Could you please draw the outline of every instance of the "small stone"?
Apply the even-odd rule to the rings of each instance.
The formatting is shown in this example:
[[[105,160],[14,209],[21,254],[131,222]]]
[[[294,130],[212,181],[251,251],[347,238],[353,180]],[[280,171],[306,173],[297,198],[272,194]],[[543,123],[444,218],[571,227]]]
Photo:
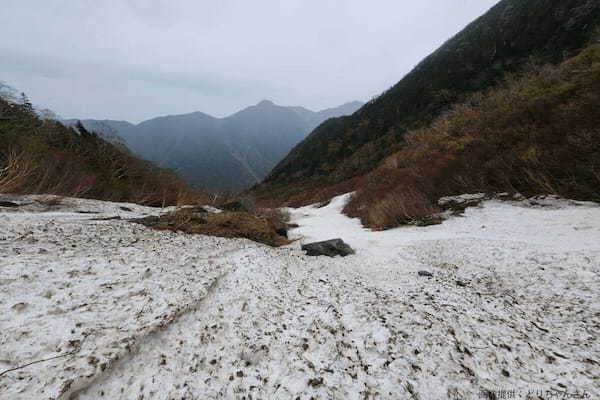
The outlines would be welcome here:
[[[11,308],[18,312],[20,312],[26,309],[28,305],[28,303],[22,302],[14,304]]]
[[[433,274],[430,272],[422,270],[423,271],[418,271],[418,275],[424,277],[433,277]]]
[[[323,384],[324,380],[321,376],[320,378],[313,378],[309,379],[308,384],[308,385],[313,387],[317,387]]]

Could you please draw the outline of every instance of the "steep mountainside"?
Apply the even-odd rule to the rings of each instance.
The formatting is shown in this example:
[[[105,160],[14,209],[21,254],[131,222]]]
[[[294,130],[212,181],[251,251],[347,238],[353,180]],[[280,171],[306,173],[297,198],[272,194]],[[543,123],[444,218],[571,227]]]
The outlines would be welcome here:
[[[39,193],[63,196],[84,197],[107,200],[132,202],[154,205],[177,204],[180,200],[190,201],[198,196],[171,171],[157,168],[149,162],[140,160],[119,146],[105,140],[99,135],[78,124],[68,127],[57,121],[40,118],[30,103],[17,104],[0,96],[0,193],[9,193],[34,194]]]
[[[454,104],[466,100],[471,94],[491,88],[508,73],[519,71],[530,64],[556,63],[573,54],[590,40],[600,25],[600,3],[596,0],[503,0],[452,38],[418,65],[397,84],[350,116],[326,121],[297,146],[291,152],[253,192],[259,197],[299,203],[315,200],[305,194],[308,187],[313,193],[320,188],[331,188],[337,184],[342,185],[338,191],[353,189],[353,183],[343,184],[369,172],[384,158],[402,148],[404,134],[410,129],[424,127]]]
[[[442,221],[436,215],[446,207],[438,202],[439,198],[465,193],[520,193],[527,196],[551,194],[581,200],[600,201],[600,114],[597,109],[600,102],[600,41],[596,40],[575,56],[558,65],[548,65],[528,71],[521,76],[508,78],[492,90],[479,94],[463,104],[454,105],[452,111],[438,118],[429,126],[406,133],[407,143],[401,150],[382,161],[378,167],[357,181],[356,190],[344,210],[350,216],[360,217],[363,224],[376,229],[388,228],[407,223],[430,223]]]
[[[198,187],[216,190],[242,190],[260,182],[283,157],[314,128],[328,118],[350,114],[358,109],[363,103],[351,102],[338,107],[315,112],[301,107],[284,107],[265,100],[225,118],[216,118],[200,112],[155,118],[136,125],[121,121],[100,120],[86,120],[82,121],[85,126],[102,131],[101,126],[108,126],[115,130],[118,135],[124,139],[128,148],[140,157],[155,162],[158,166],[174,169],[188,182]]]

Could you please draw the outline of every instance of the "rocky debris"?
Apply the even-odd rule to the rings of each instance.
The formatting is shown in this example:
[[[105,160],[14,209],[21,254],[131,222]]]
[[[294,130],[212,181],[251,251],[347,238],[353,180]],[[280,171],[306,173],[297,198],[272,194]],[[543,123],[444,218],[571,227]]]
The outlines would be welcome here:
[[[127,220],[130,222],[141,224],[148,227],[152,227],[158,225],[160,222],[160,217],[158,216],[148,216],[139,218],[134,218]]]
[[[475,194],[467,194],[456,196],[449,196],[443,197],[438,200],[438,204],[442,209],[447,210],[451,210],[453,215],[459,215],[463,213],[466,208],[471,207],[476,207],[489,197],[484,193],[477,193]]]
[[[522,200],[523,205],[534,208],[556,209],[560,209],[565,207],[574,206],[597,207],[598,205],[597,203],[586,201],[580,201],[569,199],[564,198],[556,195],[539,195],[525,199],[521,197],[521,198],[517,200]]]
[[[479,206],[483,202],[488,200],[511,201],[522,201],[526,199],[519,193],[511,193],[503,192],[501,193],[484,193],[466,194],[454,196],[448,196],[442,197],[438,200],[438,204],[444,211],[450,211],[452,215],[462,215],[466,208]]]
[[[518,193],[513,193],[503,192],[501,193],[486,193],[466,194],[455,196],[449,196],[443,197],[438,200],[438,204],[446,213],[446,217],[450,215],[462,215],[467,207],[479,207],[485,201],[491,200],[511,202],[516,202],[521,206],[536,208],[557,209],[563,208],[569,206],[583,206],[592,207],[597,206],[596,203],[566,199],[555,195],[540,195],[527,198]]]
[[[438,214],[434,214],[417,219],[414,223],[414,225],[422,227],[441,224],[444,220],[445,219],[442,215]]]
[[[319,256],[323,255],[327,256],[332,257],[339,255],[343,257],[348,255],[355,254],[354,250],[347,244],[341,239],[337,238],[338,239],[333,239],[319,242],[315,242],[302,245],[302,250],[306,252],[307,255],[312,256]]]

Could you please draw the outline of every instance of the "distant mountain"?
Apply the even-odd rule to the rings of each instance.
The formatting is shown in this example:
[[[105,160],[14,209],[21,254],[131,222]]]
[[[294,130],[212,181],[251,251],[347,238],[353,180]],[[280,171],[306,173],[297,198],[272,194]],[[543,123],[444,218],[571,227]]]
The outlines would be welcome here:
[[[426,58],[394,86],[350,116],[329,120],[321,125],[299,144],[273,170],[263,183],[252,192],[260,198],[269,199],[277,198],[282,201],[298,204],[316,200],[309,193],[334,193],[355,190],[356,179],[370,172],[383,160],[406,145],[405,133],[413,129],[423,128],[457,103],[463,102],[476,92],[484,92],[493,87],[508,74],[522,72],[528,65],[549,63],[556,64],[571,56],[588,43],[600,29],[600,2],[596,0],[502,0],[485,14],[470,24]]]
[[[159,166],[175,170],[189,183],[200,188],[212,190],[243,190],[261,181],[282,158],[313,129],[327,119],[351,114],[363,105],[359,102],[350,102],[337,107],[315,112],[302,107],[286,107],[277,105],[270,101],[265,100],[225,118],[216,118],[200,112],[154,118],[135,125],[124,121],[100,120],[81,120],[88,129],[102,133],[109,131],[113,137],[122,138],[126,145],[135,155],[153,162]]]

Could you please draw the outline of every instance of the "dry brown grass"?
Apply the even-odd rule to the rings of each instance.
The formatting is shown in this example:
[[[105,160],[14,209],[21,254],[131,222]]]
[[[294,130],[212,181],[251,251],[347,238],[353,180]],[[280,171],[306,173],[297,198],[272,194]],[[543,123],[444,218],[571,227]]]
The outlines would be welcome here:
[[[267,190],[262,191],[260,185],[252,189],[252,193],[256,199],[257,205],[270,208],[283,207],[299,207],[309,204],[325,202],[336,196],[353,191],[359,181],[359,178],[354,178],[336,184],[326,185],[322,182],[313,181],[309,181],[294,183],[293,187],[289,186],[281,187],[277,189],[268,188]]]
[[[348,215],[359,217],[366,226],[377,229],[384,229],[422,219],[438,211],[436,202],[439,197],[472,192],[519,192],[526,195],[553,194],[584,200],[600,201],[600,114],[597,109],[600,102],[600,44],[593,44],[577,56],[556,67],[541,67],[520,77],[510,77],[497,88],[487,93],[476,95],[466,103],[455,106],[450,112],[434,121],[429,127],[413,131],[405,135],[401,150],[387,158],[373,171],[361,179],[355,194],[344,210]]]
[[[286,236],[287,228],[285,214],[274,210],[267,210],[263,209],[255,213],[236,211],[224,211],[220,213],[207,214],[201,211],[201,207],[197,208],[185,208],[169,214],[162,215],[158,221],[146,224],[155,229],[177,231],[192,234],[199,234],[229,238],[245,238],[274,247],[278,247],[290,243]]]

